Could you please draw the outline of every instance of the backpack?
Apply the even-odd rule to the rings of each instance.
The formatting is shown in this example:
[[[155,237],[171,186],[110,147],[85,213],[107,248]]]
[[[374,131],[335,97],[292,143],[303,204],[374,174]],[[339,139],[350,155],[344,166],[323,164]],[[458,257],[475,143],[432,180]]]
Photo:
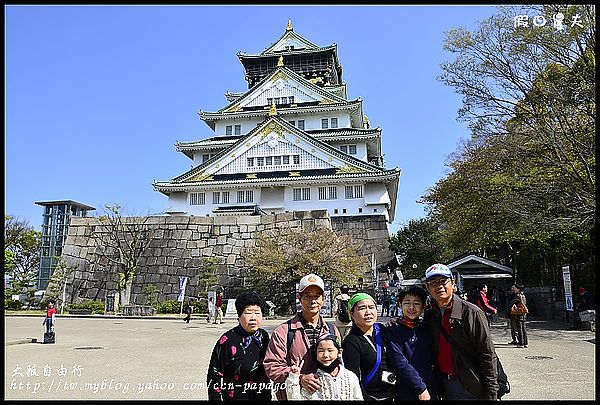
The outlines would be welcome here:
[[[349,323],[351,320],[348,311],[348,300],[342,299],[340,299],[338,308],[337,313],[337,318],[340,322],[345,323]]]
[[[292,329],[291,326],[291,319],[287,319],[289,320],[286,322],[288,326],[287,331],[287,339],[286,344],[287,350],[288,356],[290,351],[295,334],[296,329]],[[335,334],[336,329],[334,325],[327,321],[326,322],[326,323],[331,333]]]

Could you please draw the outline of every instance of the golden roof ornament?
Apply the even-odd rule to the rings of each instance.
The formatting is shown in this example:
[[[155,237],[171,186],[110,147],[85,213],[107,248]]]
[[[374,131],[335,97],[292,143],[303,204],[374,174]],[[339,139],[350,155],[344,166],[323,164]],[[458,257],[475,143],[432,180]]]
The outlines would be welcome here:
[[[278,114],[276,108],[275,101],[273,100],[269,113],[269,116],[276,116]]]
[[[293,31],[292,23],[291,19],[289,19],[287,24],[286,31]]]
[[[277,65],[278,67],[282,67],[284,66],[283,57],[282,55],[281,55],[278,60]]]

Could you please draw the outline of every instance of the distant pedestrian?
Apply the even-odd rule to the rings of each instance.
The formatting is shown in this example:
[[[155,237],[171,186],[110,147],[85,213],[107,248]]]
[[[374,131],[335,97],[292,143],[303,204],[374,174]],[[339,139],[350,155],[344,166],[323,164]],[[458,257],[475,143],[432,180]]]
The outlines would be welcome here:
[[[511,311],[510,320],[516,332],[517,343],[517,347],[522,348],[528,348],[528,338],[525,324],[526,320],[527,314],[513,314],[511,310],[508,311]],[[520,284],[515,284],[511,287],[514,294],[513,298],[511,300],[508,304],[508,307],[511,308],[515,305],[522,303],[526,308],[526,298],[523,292],[524,286]]]
[[[189,300],[187,303],[185,307],[185,311],[186,315],[183,320],[187,323],[189,323],[191,319],[192,310],[192,306]]]
[[[486,316],[488,322],[488,326],[491,325],[492,316],[497,313],[497,309],[490,305],[487,295],[488,290],[488,286],[483,283],[478,286],[478,295],[475,303],[479,308],[483,310]]]
[[[210,297],[207,301],[207,315],[206,319],[207,323],[211,323],[211,319],[213,319],[215,315],[215,306],[213,297]]]
[[[578,306],[576,312],[573,313],[573,320],[572,329],[577,329],[579,324],[580,318],[580,312],[588,310],[596,310],[596,303],[594,295],[590,291],[586,291],[585,287],[580,287],[578,291],[581,297],[581,301]]]
[[[340,288],[340,294],[336,295],[333,302],[333,313],[335,317],[335,324],[340,332],[342,339],[347,333],[351,327],[351,321],[350,316],[348,312],[348,303],[350,299],[349,290],[349,286],[344,284]]]
[[[46,326],[46,333],[54,332],[54,330],[56,315],[55,301],[54,299],[50,299],[48,300],[47,309],[47,313],[45,318],[42,324]]]
[[[215,316],[213,322],[213,324],[219,324],[223,322],[223,313],[222,309],[223,299],[223,292],[219,291],[217,294],[215,306]]]

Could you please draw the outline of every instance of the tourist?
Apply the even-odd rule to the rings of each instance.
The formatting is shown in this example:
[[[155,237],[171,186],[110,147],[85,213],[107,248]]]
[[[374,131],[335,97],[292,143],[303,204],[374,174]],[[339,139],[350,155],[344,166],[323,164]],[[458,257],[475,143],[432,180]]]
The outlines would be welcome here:
[[[433,369],[435,362],[433,347],[433,340],[430,330],[422,320],[427,294],[422,288],[414,286],[405,291],[400,292],[399,301],[403,314],[397,322],[387,328],[387,365],[396,376],[396,383],[394,387],[394,400],[424,400],[437,399],[437,395],[439,383]]]
[[[299,364],[295,364],[291,366],[289,375],[285,382],[287,396],[288,400],[297,400],[301,399],[318,400],[361,400],[363,399],[358,378],[353,372],[345,368],[341,361],[341,356],[342,352],[340,338],[334,334],[327,334],[319,337],[316,346],[311,348],[312,355],[317,365],[317,374],[321,381],[321,387],[316,391],[311,393],[300,387],[299,381],[300,371],[303,365],[304,360],[301,360]]]
[[[266,375],[263,364],[267,347],[269,343],[269,333],[261,328],[263,321],[263,313],[266,309],[266,304],[263,298],[257,293],[253,291],[246,291],[237,296],[235,305],[238,316],[238,325],[224,333],[214,346],[207,373],[208,400],[249,400],[266,401],[271,400],[271,391],[268,387],[269,380]]]
[[[335,334],[340,337],[339,332],[333,324],[325,321],[320,312],[324,302],[324,283],[321,277],[315,274],[309,274],[301,278],[299,285],[299,291],[297,295],[302,309],[292,318],[275,328],[272,334],[264,362],[265,371],[268,377],[276,383],[283,384],[287,379],[291,366],[302,364],[299,377],[299,386],[311,394],[321,388],[321,380],[317,374],[317,364],[310,351],[310,347],[316,344],[319,337],[326,334]],[[275,390],[277,399],[282,400],[287,399],[286,392],[283,387]]]
[[[387,364],[386,343],[386,329],[383,324],[377,323],[378,315],[376,301],[367,293],[357,293],[352,296],[348,304],[352,322],[352,326],[342,343],[343,352],[342,354],[345,367],[354,372],[359,378],[364,400],[384,400],[392,398],[393,386],[395,377],[390,371]]]
[[[527,314],[513,314],[512,310],[509,309],[510,314],[510,321],[516,333],[517,347],[520,348],[528,348],[528,339],[525,322],[526,322]],[[520,284],[514,284],[511,288],[514,294],[508,304],[509,308],[520,303],[526,307],[526,298],[523,292],[524,286]]]
[[[424,320],[429,327],[433,337],[436,369],[441,379],[442,400],[476,399],[496,400],[499,387],[497,379],[497,358],[488,323],[484,313],[476,306],[461,299],[454,294],[454,280],[450,269],[445,264],[434,264],[425,271],[426,286],[433,299],[431,308],[426,310]]]

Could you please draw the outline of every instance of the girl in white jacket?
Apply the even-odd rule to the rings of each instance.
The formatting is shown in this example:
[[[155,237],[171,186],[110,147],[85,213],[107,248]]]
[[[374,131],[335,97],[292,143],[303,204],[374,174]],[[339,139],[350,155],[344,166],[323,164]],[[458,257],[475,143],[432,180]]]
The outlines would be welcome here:
[[[287,396],[288,400],[361,400],[363,399],[359,380],[355,373],[345,368],[341,362],[341,355],[342,351],[340,339],[334,334],[327,334],[320,337],[312,349],[313,354],[316,358],[318,368],[316,374],[319,378],[321,382],[321,388],[312,394],[303,388],[300,387],[299,380],[300,371],[303,365],[303,360],[297,364],[291,365],[290,372],[285,383]]]

